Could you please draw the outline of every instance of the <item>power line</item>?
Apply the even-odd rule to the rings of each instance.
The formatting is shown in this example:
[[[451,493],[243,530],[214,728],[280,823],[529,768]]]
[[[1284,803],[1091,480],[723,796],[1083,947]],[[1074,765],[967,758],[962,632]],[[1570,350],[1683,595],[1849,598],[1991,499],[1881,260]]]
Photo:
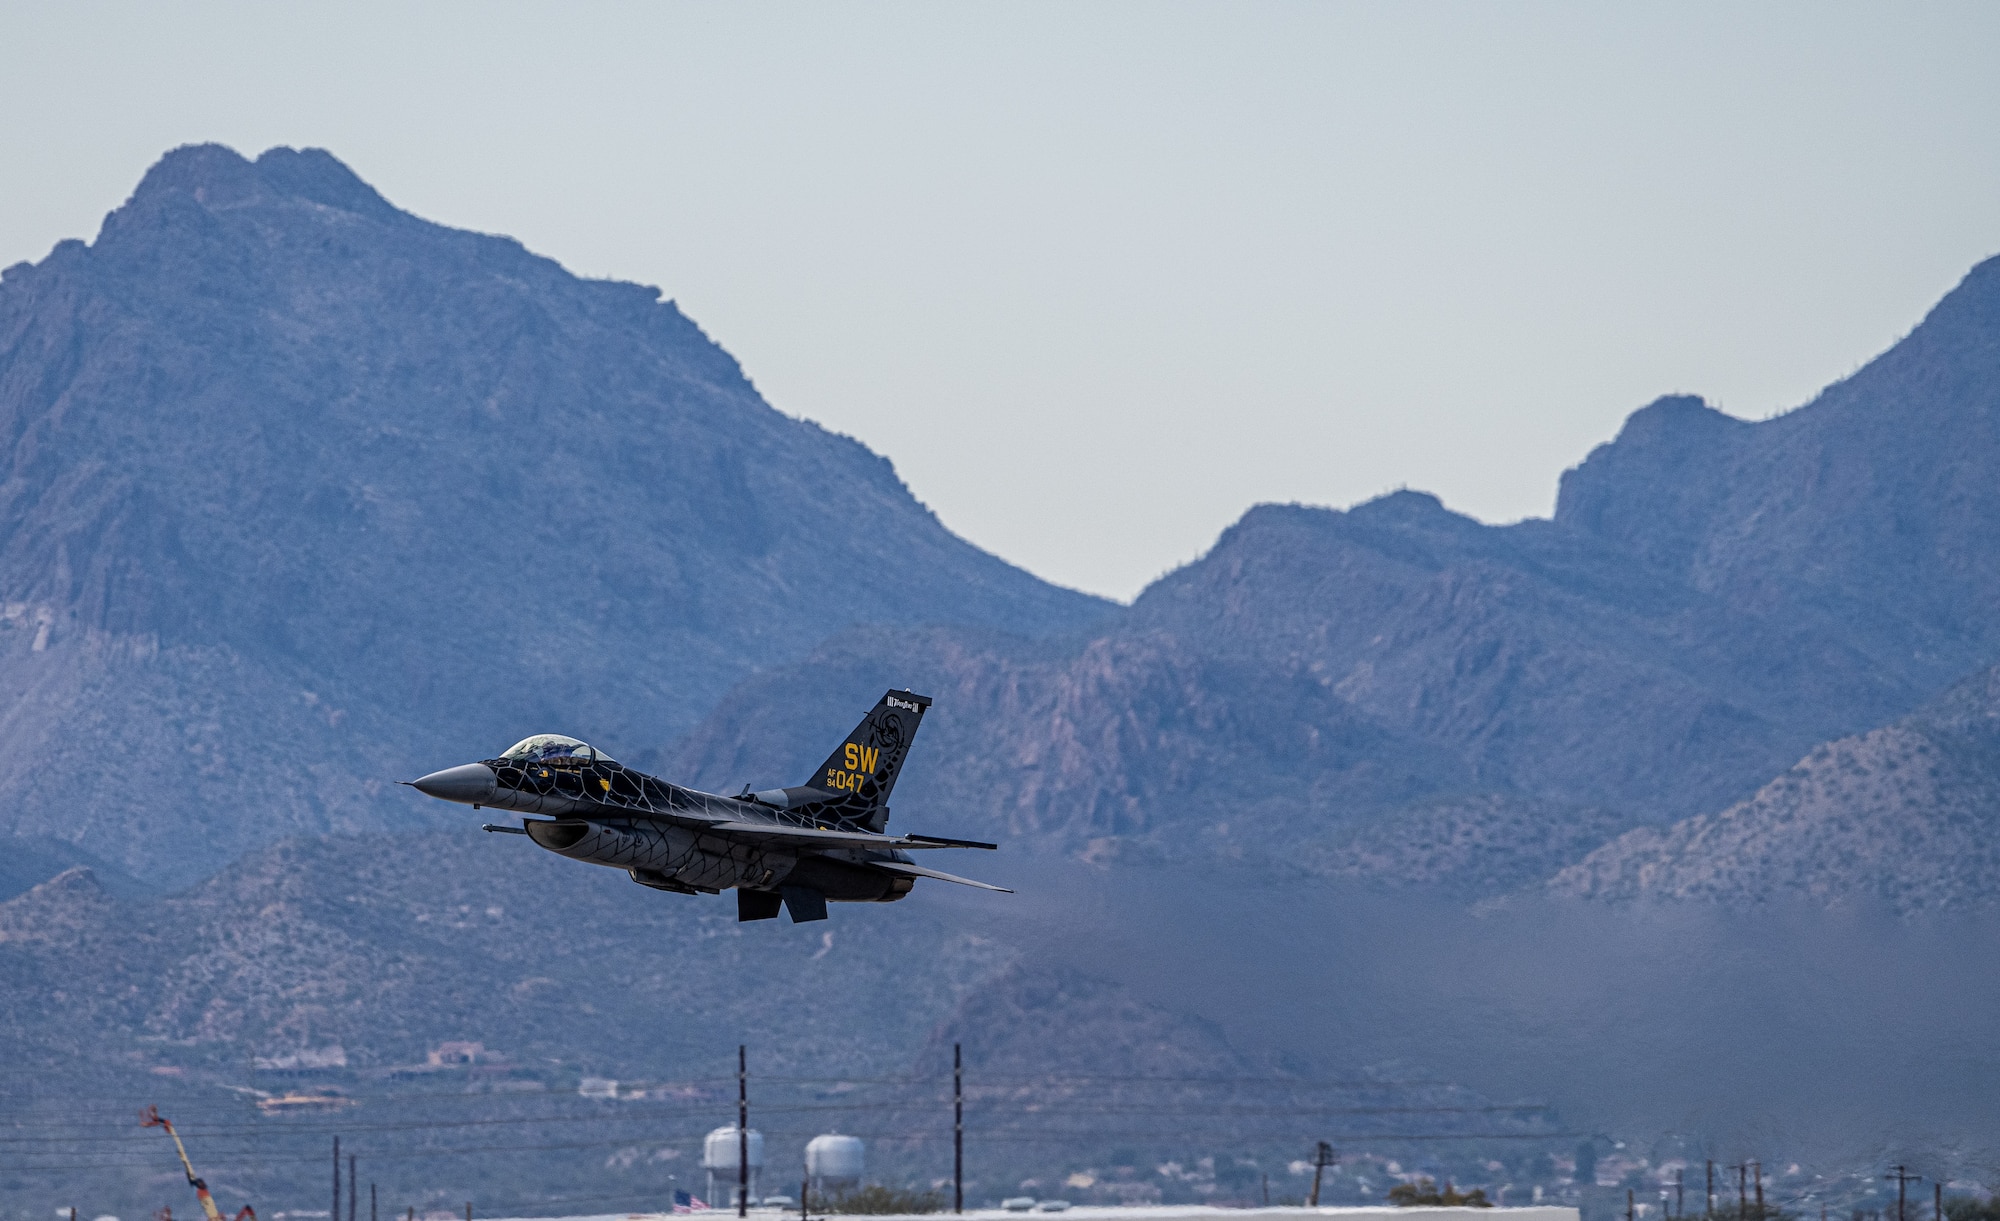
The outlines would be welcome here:
[[[191,1122],[184,1129],[189,1136],[210,1139],[235,1136],[309,1135],[338,1132],[350,1134],[545,1124],[641,1123],[655,1121],[669,1113],[647,1106],[618,1113],[547,1114],[456,1120],[420,1120],[285,1126],[258,1123],[203,1125]],[[1159,1115],[1182,1114],[1218,1119],[1264,1118],[1283,1119],[1318,1116],[1543,1114],[1553,1109],[1543,1105],[1501,1105],[1450,1107],[1348,1107],[1135,1104],[1064,1106],[1062,1114],[1103,1116],[1127,1114]],[[780,1104],[762,1108],[766,1114],[799,1115],[839,1112],[911,1110],[922,1101]],[[25,1136],[0,1138],[0,1146],[68,1145],[85,1139],[98,1144],[150,1144],[138,1136],[121,1131],[129,1125],[116,1125],[116,1135],[100,1137]],[[1030,1099],[1014,1104],[972,1100],[985,1113],[1000,1114],[1047,1104]]]

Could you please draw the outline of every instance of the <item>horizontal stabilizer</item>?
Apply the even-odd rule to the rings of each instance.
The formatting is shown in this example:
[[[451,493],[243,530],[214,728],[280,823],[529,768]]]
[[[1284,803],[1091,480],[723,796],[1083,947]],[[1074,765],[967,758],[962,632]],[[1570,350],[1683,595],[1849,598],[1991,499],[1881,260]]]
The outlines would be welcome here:
[[[899,862],[870,861],[870,867],[912,876],[934,879],[1002,893],[1015,893],[1013,890],[920,866]]]
[[[905,836],[911,841],[930,846],[997,850],[997,844],[992,843],[910,833]]]
[[[702,831],[757,838],[758,842],[805,845],[842,845],[888,849],[924,849],[954,847],[993,847],[968,841],[937,840],[925,837],[910,837],[798,827],[774,823],[734,821],[701,824]]]

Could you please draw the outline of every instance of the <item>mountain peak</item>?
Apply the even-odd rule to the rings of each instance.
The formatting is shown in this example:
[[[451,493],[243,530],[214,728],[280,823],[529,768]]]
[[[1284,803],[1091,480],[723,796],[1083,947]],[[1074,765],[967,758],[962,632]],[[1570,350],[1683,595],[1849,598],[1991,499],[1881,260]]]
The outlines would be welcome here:
[[[1661,397],[1630,414],[1614,440],[1595,447],[1582,463],[1561,475],[1554,521],[1591,532],[1623,538],[1635,534],[1649,536],[1660,529],[1662,520],[1687,523],[1697,520],[1696,506],[1713,499],[1706,477],[1731,454],[1731,440],[1754,426],[1715,409],[1698,396],[1681,394]],[[1695,492],[1694,504],[1677,503],[1687,489]],[[1671,513],[1661,514],[1661,500],[1676,502]],[[1694,531],[1688,538],[1674,540],[1681,547],[1692,546]]]
[[[171,150],[147,171],[126,207],[140,207],[171,195],[186,195],[208,208],[236,207],[278,199],[294,199],[380,219],[391,219],[403,215],[340,160],[321,148],[271,147],[253,162],[224,144],[189,144]]]
[[[1928,313],[1910,338],[1937,339],[1949,342],[1969,342],[1990,354],[2000,331],[2000,254],[1977,263]]]
[[[360,214],[385,218],[403,215],[340,160],[325,150],[317,148],[294,149],[284,145],[266,150],[254,164],[265,181],[295,197]]]
[[[1469,520],[1447,508],[1441,499],[1431,492],[1401,488],[1353,506],[1348,512],[1350,516],[1361,519],[1399,524],[1432,524]]]
[[[1662,396],[1631,414],[1620,430],[1617,441],[1637,445],[1679,445],[1704,443],[1733,426],[1741,426],[1746,422],[1727,415],[1709,404],[1699,395],[1673,394]]]
[[[215,143],[181,145],[167,152],[149,168],[134,191],[132,200],[143,200],[168,191],[194,192],[229,186],[244,187],[253,184],[256,178],[255,164],[228,146]]]

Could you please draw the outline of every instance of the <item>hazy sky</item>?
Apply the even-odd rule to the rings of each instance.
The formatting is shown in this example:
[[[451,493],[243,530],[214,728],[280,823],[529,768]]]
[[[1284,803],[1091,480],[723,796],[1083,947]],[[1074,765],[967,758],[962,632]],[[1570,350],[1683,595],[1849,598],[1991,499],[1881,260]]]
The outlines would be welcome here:
[[[962,535],[1052,580],[1122,597],[1202,550],[1251,503],[1285,499],[1341,506],[1407,485],[1489,521],[1548,513],[1559,474],[1656,394],[1689,390],[1751,418],[1794,406],[1893,342],[1977,260],[2000,250],[2000,4],[920,4],[258,5],[9,4],[0,19],[0,264],[43,257],[57,239],[89,235],[167,147],[215,139],[252,155],[273,144],[328,147],[401,207],[452,225],[510,234],[581,273],[657,284],[736,355],[774,406],[856,436],[890,456],[916,493]]]

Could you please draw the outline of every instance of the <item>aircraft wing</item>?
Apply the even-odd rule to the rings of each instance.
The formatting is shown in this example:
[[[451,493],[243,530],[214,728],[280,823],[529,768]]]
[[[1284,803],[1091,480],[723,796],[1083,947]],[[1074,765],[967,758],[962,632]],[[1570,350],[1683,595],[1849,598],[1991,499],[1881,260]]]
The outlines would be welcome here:
[[[1009,889],[917,865],[891,861],[869,861],[870,867],[912,876],[935,879],[1002,893],[1016,893]]]
[[[830,846],[846,845],[885,849],[920,849],[959,847],[993,849],[996,845],[984,842],[921,836],[895,836],[858,832],[805,828],[773,823],[736,821],[703,823],[700,828],[705,831],[758,838],[761,842]]]

